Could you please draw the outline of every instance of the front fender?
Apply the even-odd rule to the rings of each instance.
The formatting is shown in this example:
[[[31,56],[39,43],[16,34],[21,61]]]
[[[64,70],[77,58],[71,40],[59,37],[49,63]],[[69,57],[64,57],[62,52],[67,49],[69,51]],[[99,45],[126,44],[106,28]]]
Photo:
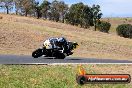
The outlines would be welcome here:
[[[77,48],[79,45],[77,42],[74,42],[73,45],[73,50]]]

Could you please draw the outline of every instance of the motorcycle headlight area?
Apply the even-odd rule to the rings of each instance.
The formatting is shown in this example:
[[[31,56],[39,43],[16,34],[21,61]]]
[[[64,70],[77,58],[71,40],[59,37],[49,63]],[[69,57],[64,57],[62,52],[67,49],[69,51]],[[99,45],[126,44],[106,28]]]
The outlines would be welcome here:
[[[73,45],[73,49],[75,49],[79,46],[78,43],[74,43]]]

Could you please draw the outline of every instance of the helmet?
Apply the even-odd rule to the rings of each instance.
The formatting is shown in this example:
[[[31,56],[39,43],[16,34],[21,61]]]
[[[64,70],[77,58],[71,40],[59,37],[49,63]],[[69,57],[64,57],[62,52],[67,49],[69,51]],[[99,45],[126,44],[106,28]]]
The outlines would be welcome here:
[[[60,43],[64,43],[68,41],[63,37],[59,37],[61,38],[58,38],[58,42]]]
[[[46,48],[47,49],[52,49],[53,48],[52,44],[51,44],[49,39],[47,40],[43,43],[44,48],[45,46]]]

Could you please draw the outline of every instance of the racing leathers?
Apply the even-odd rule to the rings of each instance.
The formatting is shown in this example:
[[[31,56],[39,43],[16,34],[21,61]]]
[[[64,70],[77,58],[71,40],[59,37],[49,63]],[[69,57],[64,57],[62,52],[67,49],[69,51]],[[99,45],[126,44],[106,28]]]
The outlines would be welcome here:
[[[47,40],[44,43],[45,46],[47,46],[48,49],[59,49],[62,53],[67,53],[68,54],[68,53],[71,53],[68,47],[68,43],[67,40],[64,37],[60,37],[60,38],[51,38]],[[47,45],[46,43],[48,43]],[[50,46],[50,47],[49,46]],[[49,47],[49,48],[48,47]]]

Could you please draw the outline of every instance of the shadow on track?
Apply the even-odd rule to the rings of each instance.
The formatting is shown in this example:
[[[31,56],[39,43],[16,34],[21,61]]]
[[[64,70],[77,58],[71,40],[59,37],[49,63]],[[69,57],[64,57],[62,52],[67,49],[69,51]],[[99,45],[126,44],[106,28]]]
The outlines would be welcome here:
[[[85,59],[73,58],[69,58],[61,59],[53,57],[38,57],[42,59],[47,59],[60,60],[83,60]],[[37,59],[37,58],[36,57],[36,59]]]
[[[82,59],[64,59],[67,60],[84,60]]]

